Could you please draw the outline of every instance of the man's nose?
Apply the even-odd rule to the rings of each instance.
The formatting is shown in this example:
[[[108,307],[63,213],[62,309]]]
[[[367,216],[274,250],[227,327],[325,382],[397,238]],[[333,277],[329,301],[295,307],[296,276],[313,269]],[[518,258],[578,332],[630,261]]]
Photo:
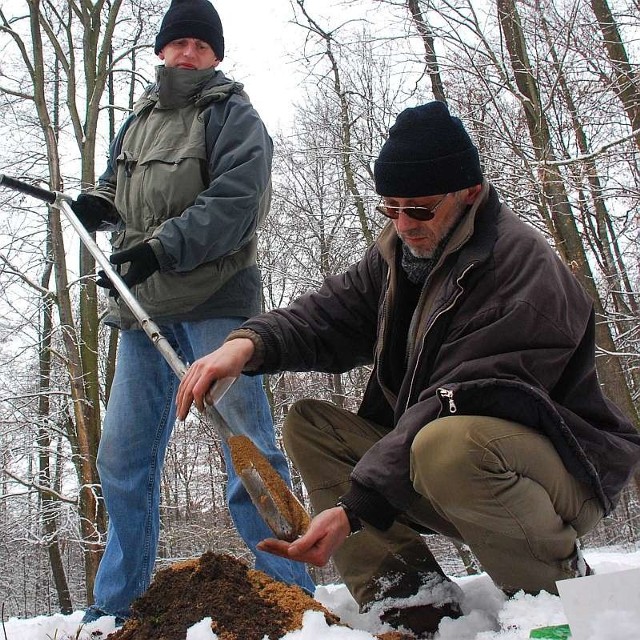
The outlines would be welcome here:
[[[184,46],[183,54],[191,57],[195,55],[196,49],[195,43],[187,43],[185,47]]]
[[[403,230],[408,230],[416,227],[419,222],[406,214],[403,208],[398,208],[398,217],[396,220],[396,228]]]

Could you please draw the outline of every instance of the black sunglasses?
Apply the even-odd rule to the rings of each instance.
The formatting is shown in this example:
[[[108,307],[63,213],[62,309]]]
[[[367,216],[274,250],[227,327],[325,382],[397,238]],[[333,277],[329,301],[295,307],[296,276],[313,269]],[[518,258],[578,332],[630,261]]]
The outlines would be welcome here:
[[[402,211],[406,216],[419,221],[428,221],[434,218],[438,208],[449,194],[447,192],[433,207],[415,206],[394,206],[387,204],[383,199],[377,208],[382,214],[391,219],[396,220]]]

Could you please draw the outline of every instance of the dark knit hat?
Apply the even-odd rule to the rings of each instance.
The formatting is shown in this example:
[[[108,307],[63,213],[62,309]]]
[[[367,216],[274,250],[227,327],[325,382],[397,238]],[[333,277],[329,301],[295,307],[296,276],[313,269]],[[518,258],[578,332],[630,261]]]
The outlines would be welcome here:
[[[458,191],[482,183],[483,178],[477,150],[460,120],[451,116],[445,103],[436,101],[413,108],[408,108],[400,113],[395,124],[390,128],[388,139],[384,144],[374,165],[375,191],[381,196],[406,198],[442,194]]]
[[[157,55],[169,42],[182,38],[196,38],[208,43],[212,48],[218,58],[222,60],[224,56],[224,41],[222,25],[218,13],[208,0],[172,0],[171,4],[163,19],[160,30],[156,38],[154,50]]]

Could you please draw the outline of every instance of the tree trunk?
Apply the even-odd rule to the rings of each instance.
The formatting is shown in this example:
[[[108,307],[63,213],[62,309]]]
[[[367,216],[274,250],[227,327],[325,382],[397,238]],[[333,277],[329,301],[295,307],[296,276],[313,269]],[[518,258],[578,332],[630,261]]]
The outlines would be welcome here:
[[[583,216],[585,228],[592,231],[591,247],[597,258],[608,285],[608,290],[618,317],[615,323],[617,335],[623,335],[632,330],[638,319],[639,306],[628,274],[622,259],[618,242],[604,197],[596,159],[590,155],[589,143],[561,63],[555,49],[554,40],[546,21],[542,16],[542,24],[551,55],[559,86],[570,116],[576,143],[580,152],[585,159],[579,163],[584,165],[581,174],[585,175],[588,183],[592,207],[583,206]],[[640,388],[640,372],[633,367],[629,367],[629,376],[635,388]],[[595,221],[595,227],[592,221],[592,217]]]
[[[630,64],[626,49],[607,0],[591,0],[591,7],[598,21],[603,37],[603,43],[614,71],[613,81],[619,98],[626,112],[635,135],[636,144],[640,150],[640,85],[637,73]]]
[[[443,102],[447,102],[443,83],[439,68],[437,57],[435,52],[434,37],[430,26],[422,12],[418,0],[407,0],[407,4],[410,14],[422,41],[425,51],[425,61],[432,88],[434,99]]]
[[[51,441],[49,425],[50,413],[51,347],[53,302],[48,295],[43,300],[40,344],[39,351],[39,390],[38,411],[40,422],[38,437],[39,461],[38,486],[45,488],[51,487],[53,483],[51,468]],[[69,614],[74,611],[57,535],[58,525],[56,509],[57,500],[47,493],[41,493],[41,517],[47,540],[47,550],[61,613]],[[51,273],[51,262],[43,275],[41,282],[43,290],[47,290]],[[50,234],[47,238],[47,255],[50,255]]]
[[[309,25],[309,29],[322,38],[325,44],[325,55],[330,64],[333,81],[333,87],[334,95],[338,100],[340,108],[340,128],[342,145],[340,150],[343,169],[343,177],[349,193],[352,195],[363,236],[368,246],[374,243],[374,237],[369,224],[364,198],[359,189],[355,179],[355,172],[352,162],[352,157],[355,151],[351,137],[352,119],[349,103],[342,86],[339,66],[333,51],[333,35],[322,29],[316,21],[311,18],[304,5],[304,0],[296,0]]]
[[[640,417],[633,402],[606,318],[604,306],[599,295],[561,175],[551,164],[555,160],[550,131],[541,102],[539,89],[530,67],[525,39],[521,26],[515,0],[497,0],[498,15],[506,46],[508,50],[522,107],[524,111],[535,154],[539,164],[539,176],[545,201],[550,211],[551,226],[549,230],[556,241],[557,248],[573,272],[593,299],[597,318],[596,331],[596,341],[603,354],[597,360],[599,377],[605,392],[633,421],[636,427],[640,429]]]
[[[110,70],[108,65],[112,39],[122,0],[114,0],[108,6],[101,3],[70,4],[55,13],[35,0],[28,0],[32,57],[28,47],[21,43],[19,35],[13,34],[32,80],[33,99],[44,141],[50,188],[61,192],[63,186],[57,136],[58,112],[62,104],[66,105],[81,157],[81,182],[82,186],[93,185],[95,178],[95,151],[97,126],[100,115],[100,104]],[[73,412],[66,424],[69,440],[72,444],[79,486],[78,509],[84,552],[86,590],[90,601],[106,528],[106,512],[98,491],[99,479],[96,467],[96,459],[100,433],[100,392],[98,358],[99,351],[97,295],[93,280],[81,286],[79,320],[74,319],[74,302],[70,296],[64,241],[64,232],[59,210],[51,209],[50,218],[51,253],[55,272],[56,302],[66,356]],[[43,33],[47,39],[57,70],[64,72],[67,92],[64,102],[55,94],[52,102],[48,89],[50,80],[47,74],[49,52],[45,61]],[[74,55],[66,56],[66,49],[57,38],[71,42],[78,41],[78,26],[82,31],[82,45],[81,67]],[[95,262],[88,252],[81,246],[79,260],[81,277],[95,273]],[[83,86],[86,99],[83,110],[78,108],[78,87]],[[53,555],[51,568],[59,575],[60,562]],[[83,85],[78,73],[81,68]]]
[[[470,548],[464,543],[450,537],[451,542],[456,549],[464,565],[467,575],[477,575],[483,571]]]

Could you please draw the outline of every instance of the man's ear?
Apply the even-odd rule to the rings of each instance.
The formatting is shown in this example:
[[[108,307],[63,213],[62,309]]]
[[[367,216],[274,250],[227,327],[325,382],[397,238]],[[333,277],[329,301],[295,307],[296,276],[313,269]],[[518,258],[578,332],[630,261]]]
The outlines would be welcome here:
[[[468,188],[467,193],[465,199],[465,204],[469,205],[473,204],[479,195],[482,190],[482,184],[478,184]]]
[[[159,59],[163,61],[165,60],[165,56],[163,52],[163,50],[161,50],[157,55]]]

